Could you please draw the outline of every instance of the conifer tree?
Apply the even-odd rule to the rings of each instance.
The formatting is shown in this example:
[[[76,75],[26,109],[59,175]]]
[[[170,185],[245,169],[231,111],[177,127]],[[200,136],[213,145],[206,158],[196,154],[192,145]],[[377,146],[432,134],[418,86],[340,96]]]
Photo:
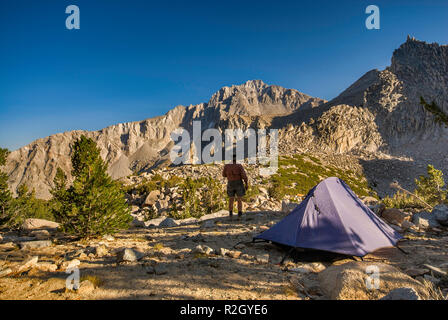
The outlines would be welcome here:
[[[92,139],[82,136],[74,143],[72,159],[72,174],[74,178],[73,185],[66,190],[66,175],[59,169],[54,180],[54,187],[51,191],[55,200],[54,215],[64,231],[84,237],[88,237],[113,233],[120,229],[127,227],[132,219],[129,213],[129,209],[125,199],[124,193],[117,182],[112,179],[107,173],[107,166],[100,156],[100,151]]]
[[[427,165],[427,176],[421,176],[417,179],[414,180],[417,186],[416,191],[417,195],[422,197],[431,205],[436,205],[446,200],[447,194],[447,190],[445,187],[445,182],[443,178],[443,174],[441,170],[435,169],[433,165]]]
[[[8,187],[8,175],[0,170],[0,225],[8,221],[9,219],[11,208],[13,198]],[[0,167],[5,165],[9,150],[0,148]]]

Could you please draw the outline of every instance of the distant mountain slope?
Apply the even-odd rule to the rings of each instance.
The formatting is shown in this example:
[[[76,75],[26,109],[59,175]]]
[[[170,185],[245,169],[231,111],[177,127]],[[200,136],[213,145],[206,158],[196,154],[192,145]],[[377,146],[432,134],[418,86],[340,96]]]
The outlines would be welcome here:
[[[10,154],[6,168],[10,178],[10,183],[15,192],[18,185],[25,184],[35,189],[37,197],[50,198],[49,193],[57,168],[61,167],[70,177],[71,163],[70,158],[72,150],[71,146],[74,140],[84,134],[96,141],[101,150],[101,155],[109,163],[109,172],[114,178],[118,178],[129,175],[134,171],[150,168],[162,159],[167,158],[167,152],[173,144],[170,137],[170,133],[177,128],[182,127],[191,130],[193,120],[201,120],[203,129],[214,127],[223,128],[237,126],[250,126],[254,118],[289,114],[302,108],[306,110],[320,105],[326,101],[311,97],[296,90],[283,88],[278,86],[270,86],[259,80],[254,80],[241,85],[222,88],[212,96],[209,102],[187,107],[179,106],[171,110],[165,115],[137,122],[125,123],[111,126],[101,130],[92,132],[84,131],[74,131],[57,134],[37,140],[26,146],[15,151]]]
[[[448,45],[431,44],[408,37],[407,41],[392,53],[391,66],[382,71],[376,70],[369,71],[338,96],[329,102],[303,94],[296,90],[266,84],[259,80],[249,81],[243,84],[222,88],[212,96],[209,102],[186,107],[178,106],[162,116],[138,122],[119,124],[94,132],[75,131],[58,134],[38,140],[10,154],[6,168],[13,189],[24,183],[35,189],[38,196],[48,198],[51,185],[58,166],[70,175],[71,143],[83,133],[97,142],[102,151],[103,158],[108,162],[110,175],[116,178],[164,164],[169,164],[168,153],[173,144],[169,134],[175,129],[181,127],[191,131],[193,120],[201,120],[203,130],[210,128],[280,128],[280,152],[289,153],[314,150],[319,152],[359,154],[365,152],[372,154],[379,152],[419,159],[424,163],[432,163],[446,171],[448,167],[448,129],[434,121],[434,116],[420,105],[420,95],[429,101],[435,100],[444,112],[448,114]]]

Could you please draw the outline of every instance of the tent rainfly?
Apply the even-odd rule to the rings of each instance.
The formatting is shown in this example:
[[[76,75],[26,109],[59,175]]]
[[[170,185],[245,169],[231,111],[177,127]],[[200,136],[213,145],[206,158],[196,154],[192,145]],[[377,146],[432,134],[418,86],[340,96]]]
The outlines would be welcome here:
[[[315,249],[354,256],[362,257],[369,253],[381,248],[395,246],[402,236],[379,218],[361,201],[344,181],[335,177],[331,177],[324,180],[310,190],[304,200],[287,216],[271,228],[254,237],[254,241],[260,239],[297,248]]]

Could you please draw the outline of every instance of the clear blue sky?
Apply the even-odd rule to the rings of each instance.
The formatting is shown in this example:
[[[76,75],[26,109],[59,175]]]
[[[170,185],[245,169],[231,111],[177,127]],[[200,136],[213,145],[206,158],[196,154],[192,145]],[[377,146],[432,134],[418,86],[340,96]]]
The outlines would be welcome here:
[[[15,149],[47,135],[77,129],[96,130],[116,123],[141,120],[165,113],[174,106],[207,102],[211,95],[222,86],[242,83],[251,79],[261,79],[267,83],[293,88],[316,97],[331,99],[368,71],[375,68],[382,69],[389,64],[392,51],[406,40],[407,33],[427,42],[448,43],[448,1],[393,0],[375,1],[300,1],[228,0],[224,1],[74,0],[1,0],[0,5],[0,146]],[[81,30],[67,30],[65,26],[65,8],[72,3],[78,5],[81,13]],[[365,8],[370,4],[378,5],[381,11],[381,30],[367,30],[365,26]]]

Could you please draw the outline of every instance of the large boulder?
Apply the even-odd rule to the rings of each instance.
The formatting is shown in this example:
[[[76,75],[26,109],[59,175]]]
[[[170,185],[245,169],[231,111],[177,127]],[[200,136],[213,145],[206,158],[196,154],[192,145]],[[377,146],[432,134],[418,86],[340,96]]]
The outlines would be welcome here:
[[[150,192],[145,199],[142,205],[145,206],[150,206],[155,205],[155,204],[160,196],[161,193],[160,190],[154,190]]]
[[[22,230],[29,232],[36,230],[42,230],[55,231],[59,227],[59,223],[43,219],[29,218],[23,222],[22,227],[21,225]]]
[[[415,213],[412,218],[412,221],[417,227],[425,229],[426,228],[440,228],[441,226],[437,220],[436,219],[435,215],[426,211],[420,211],[422,212]]]
[[[426,299],[429,295],[425,287],[419,282],[392,266],[381,263],[359,262],[351,262],[343,264],[329,267],[318,274],[318,277],[321,287],[327,298],[341,300],[376,300],[382,298],[394,289],[406,287],[414,289],[422,299]],[[369,289],[368,284],[374,284],[374,276],[368,268],[377,267],[379,279],[377,290],[373,286]]]
[[[445,204],[441,204],[434,207],[432,212],[431,213],[435,218],[437,222],[444,226],[448,226],[448,206],[444,205]]]
[[[407,219],[408,219],[408,215],[400,210],[395,208],[389,208],[391,209],[386,209],[382,211],[381,217],[389,223],[392,224],[399,226]]]

